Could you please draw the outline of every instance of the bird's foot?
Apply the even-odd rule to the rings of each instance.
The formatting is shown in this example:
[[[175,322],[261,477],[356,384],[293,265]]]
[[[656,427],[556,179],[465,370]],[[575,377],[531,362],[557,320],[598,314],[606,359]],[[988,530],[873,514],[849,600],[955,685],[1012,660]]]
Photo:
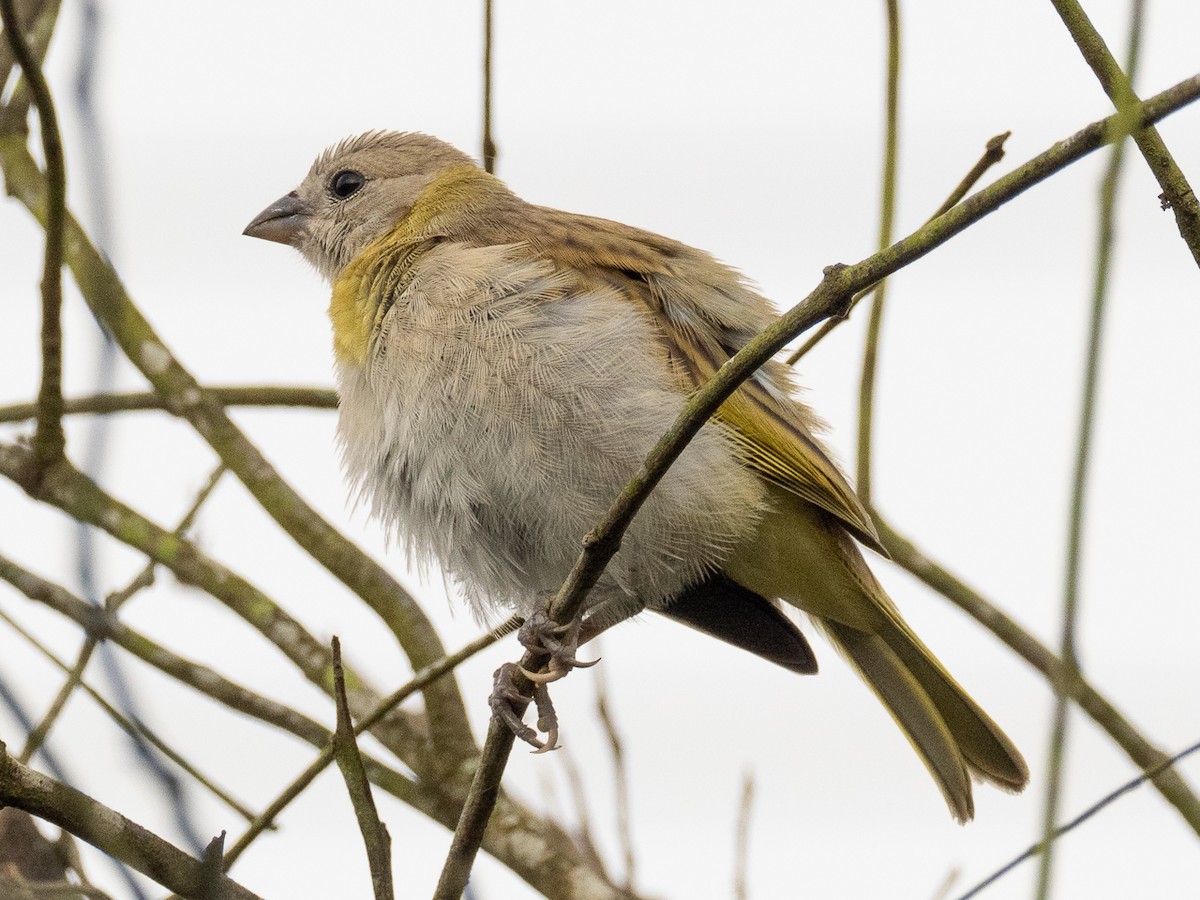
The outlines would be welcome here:
[[[518,631],[518,640],[529,653],[547,659],[543,669],[535,672],[517,663],[505,663],[494,673],[494,689],[489,701],[493,714],[506,724],[516,737],[535,748],[534,753],[546,753],[558,747],[558,720],[547,685],[564,677],[574,668],[585,668],[595,665],[600,660],[582,661],[576,658],[581,628],[581,620],[565,625],[557,625],[544,609],[539,609],[529,616]],[[529,699],[520,689],[517,679],[522,676],[533,685],[532,700],[538,713],[537,730],[526,725],[520,715]],[[547,738],[544,742],[538,736],[539,732],[546,734]]]
[[[517,709],[523,710],[529,699],[521,692],[516,679],[523,674],[523,669],[517,663],[504,663],[494,674],[494,689],[489,701],[493,714],[506,724],[516,737],[535,748],[534,753],[545,753],[558,748],[558,721],[546,683],[533,683],[533,701],[538,712],[537,729],[531,728],[524,723]],[[543,742],[538,736],[539,732],[546,734],[548,738]]]
[[[518,631],[518,641],[531,653],[547,656],[548,660],[543,671],[535,672],[522,668],[522,673],[536,684],[546,684],[564,678],[573,668],[587,668],[595,665],[600,660],[582,661],[576,658],[582,622],[582,617],[566,625],[557,625],[544,609],[538,609],[529,616]]]

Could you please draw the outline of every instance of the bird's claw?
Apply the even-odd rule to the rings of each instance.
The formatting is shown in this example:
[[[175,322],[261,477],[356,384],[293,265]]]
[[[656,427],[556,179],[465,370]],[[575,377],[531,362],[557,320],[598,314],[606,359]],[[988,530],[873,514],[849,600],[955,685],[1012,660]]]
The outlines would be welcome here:
[[[581,630],[580,620],[561,626],[551,619],[545,610],[537,610],[527,618],[518,631],[518,639],[522,646],[531,653],[548,658],[543,671],[535,672],[515,663],[505,663],[495,673],[494,689],[489,702],[494,715],[503,721],[516,737],[535,748],[534,753],[544,753],[558,748],[558,724],[556,714],[547,685],[566,676],[573,668],[589,668],[601,660],[580,660],[575,657]],[[525,725],[517,711],[529,700],[519,689],[516,682],[518,672],[533,684],[533,701],[538,713],[537,730]],[[538,736],[539,731],[548,737],[544,743]]]
[[[580,620],[564,625],[555,623],[545,610],[536,610],[527,618],[518,631],[518,640],[524,648],[533,653],[549,656],[545,671],[535,673],[523,668],[524,675],[536,683],[545,684],[564,678],[573,668],[587,668],[595,665],[599,660],[585,661],[577,659],[575,655],[578,646],[581,624]]]
[[[526,726],[514,708],[514,704],[527,702],[527,698],[522,694],[515,683],[516,673],[524,671],[517,663],[504,663],[494,674],[494,689],[489,701],[493,715],[503,721],[516,737],[534,748],[533,753],[546,753],[558,748],[558,726],[557,717],[546,684],[535,682],[533,700],[538,713],[537,729]],[[538,736],[539,731],[547,735],[547,741],[542,741]]]

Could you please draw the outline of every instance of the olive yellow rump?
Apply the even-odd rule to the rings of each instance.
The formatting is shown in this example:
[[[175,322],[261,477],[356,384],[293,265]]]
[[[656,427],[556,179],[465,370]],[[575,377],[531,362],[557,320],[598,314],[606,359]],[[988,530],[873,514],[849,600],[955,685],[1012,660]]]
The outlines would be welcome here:
[[[775,317],[769,304],[740,275],[702,251],[632,227],[526,203],[454,147],[417,133],[373,132],[346,141],[321,154],[300,186],[255,217],[246,234],[295,246],[334,285],[330,309],[340,401],[339,434],[345,467],[357,491],[420,564],[436,559],[459,582],[478,613],[507,606],[528,614],[565,580],[586,532],[600,519],[697,386]],[[600,629],[649,608],[799,672],[817,671],[813,650],[777,602],[805,612],[862,675],[915,747],[959,822],[973,817],[972,776],[1014,792],[1026,786],[1029,772],[1019,752],[909,628],[868,568],[857,544],[881,550],[871,519],[817,438],[822,423],[794,397],[786,367],[770,362],[728,400],[685,450],[639,513],[588,603],[588,624]]]

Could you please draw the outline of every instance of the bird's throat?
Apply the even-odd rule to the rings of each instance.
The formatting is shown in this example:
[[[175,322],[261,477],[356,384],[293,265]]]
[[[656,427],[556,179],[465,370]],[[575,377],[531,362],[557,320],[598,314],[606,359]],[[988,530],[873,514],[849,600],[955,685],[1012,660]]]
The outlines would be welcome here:
[[[411,284],[415,276],[417,263],[434,243],[428,240],[413,243],[398,240],[395,232],[372,243],[345,268],[335,281],[328,313],[332,324],[335,359],[340,363],[365,365],[373,337],[396,300]]]

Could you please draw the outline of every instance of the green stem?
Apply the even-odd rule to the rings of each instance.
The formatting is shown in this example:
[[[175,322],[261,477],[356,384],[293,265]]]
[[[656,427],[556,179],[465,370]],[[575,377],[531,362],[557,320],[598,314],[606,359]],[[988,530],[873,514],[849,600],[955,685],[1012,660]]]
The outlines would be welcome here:
[[[885,0],[888,24],[885,146],[881,193],[882,197],[878,241],[877,246],[881,249],[888,247],[893,241],[898,162],[898,106],[900,67],[900,32],[898,0]],[[872,484],[871,473],[873,438],[873,416],[879,341],[888,283],[884,281],[876,286],[868,326],[860,379],[858,417],[856,489],[864,505],[870,506],[872,499]]]
[[[1100,191],[1099,221],[1094,282],[1071,497],[1064,583],[1060,654],[1063,665],[1062,676],[1054,681],[1056,696],[1051,729],[1043,823],[1045,851],[1041,854],[1036,897],[1045,900],[1049,897],[1055,854],[1054,837],[1059,815],[1065,764],[1069,704],[1064,679],[1078,677],[1079,664],[1075,639],[1079,612],[1079,593],[1086,514],[1087,491],[1101,363],[1103,330],[1115,236],[1114,228],[1118,186],[1128,131],[1119,130],[1132,124],[1130,113],[1136,100],[1126,79],[1122,92],[1117,95],[1118,115],[1125,121],[1116,123],[1115,141]],[[1131,74],[1136,71],[1142,30],[1143,0],[1132,0],[1128,68]]]
[[[1132,132],[1133,139],[1163,191],[1160,197],[1163,207],[1173,211],[1180,234],[1195,260],[1200,266],[1200,202],[1157,130],[1151,124]],[[1077,0],[1051,0],[1088,65],[1093,71],[1104,90],[1119,111],[1130,107],[1139,101],[1132,87],[1133,68],[1129,66],[1129,75],[1123,72],[1104,41]]]

